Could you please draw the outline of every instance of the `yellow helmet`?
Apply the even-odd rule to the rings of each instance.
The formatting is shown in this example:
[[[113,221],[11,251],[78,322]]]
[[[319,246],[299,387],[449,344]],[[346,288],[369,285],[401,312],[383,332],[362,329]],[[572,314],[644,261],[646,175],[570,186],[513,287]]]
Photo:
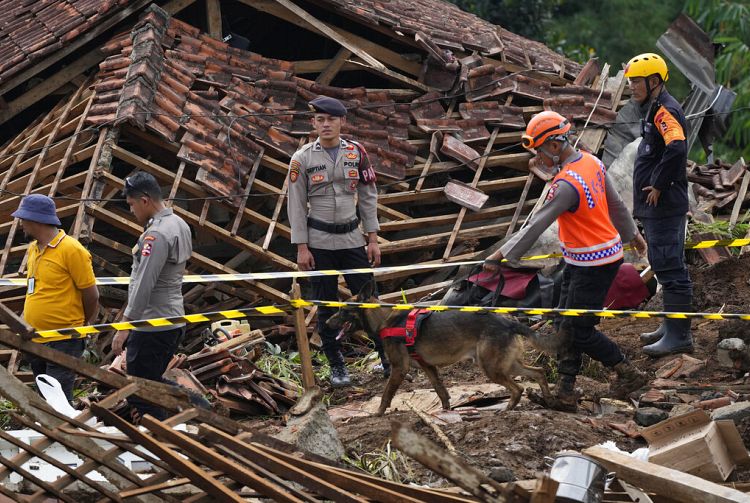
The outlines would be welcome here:
[[[626,65],[624,74],[626,78],[641,77],[647,77],[654,74],[658,74],[665,83],[668,79],[668,68],[666,63],[662,57],[654,53],[643,53],[632,58]]]

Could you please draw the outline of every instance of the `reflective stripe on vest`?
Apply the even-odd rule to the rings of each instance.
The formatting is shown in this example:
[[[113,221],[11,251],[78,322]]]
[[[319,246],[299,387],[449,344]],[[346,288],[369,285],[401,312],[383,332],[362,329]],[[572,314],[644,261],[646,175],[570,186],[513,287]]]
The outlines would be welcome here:
[[[623,246],[620,236],[610,220],[606,196],[605,175],[604,167],[598,159],[590,154],[582,152],[579,159],[570,163],[555,177],[554,182],[563,181],[569,184],[578,192],[579,202],[576,210],[566,212],[558,217],[559,235],[564,260],[568,263],[579,266],[595,266],[615,262],[623,257]]]

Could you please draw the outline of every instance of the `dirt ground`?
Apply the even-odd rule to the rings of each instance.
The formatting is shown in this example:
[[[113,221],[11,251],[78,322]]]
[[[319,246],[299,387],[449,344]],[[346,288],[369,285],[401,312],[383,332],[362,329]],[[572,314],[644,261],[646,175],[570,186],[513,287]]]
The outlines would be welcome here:
[[[633,411],[615,411],[605,415],[591,402],[584,401],[578,413],[574,414],[545,410],[524,398],[514,411],[482,411],[470,420],[440,426],[465,459],[486,473],[502,467],[511,470],[517,480],[531,478],[544,468],[544,457],[566,449],[580,450],[608,440],[615,441],[619,448],[630,451],[647,445],[642,439],[633,439],[610,427],[607,423],[625,423],[633,418]],[[750,255],[713,266],[690,266],[695,286],[695,309],[704,312],[750,312]],[[696,350],[692,356],[706,361],[706,366],[692,378],[681,380],[692,386],[722,385],[737,386],[744,383],[741,378],[719,367],[715,355],[719,338],[740,337],[750,339],[750,325],[743,321],[734,322],[699,320],[692,323]],[[334,423],[350,457],[384,449],[388,442],[392,421],[404,422],[438,443],[438,437],[412,412],[391,412],[382,417],[351,417]],[[655,329],[659,323],[658,319],[636,320],[616,319],[601,322],[600,329],[618,343],[629,358],[653,377],[654,371],[675,357],[656,359],[649,358],[641,354],[638,333]],[[353,375],[356,386],[345,391],[337,391],[330,396],[331,406],[346,403],[349,408],[380,394],[386,381],[368,372]],[[470,361],[442,369],[441,374],[447,386],[487,383],[480,370]],[[589,364],[578,383],[588,398],[607,389],[608,371],[597,364]],[[410,459],[411,478],[414,482],[439,486],[447,482]],[[413,372],[414,380],[403,385],[400,391],[431,387],[422,372]],[[737,426],[750,449],[750,421],[745,421]],[[736,470],[733,476],[736,480],[750,480],[750,470]],[[662,304],[660,298],[654,298],[644,308],[658,310]],[[696,396],[710,397],[712,390],[697,392]],[[529,351],[529,359],[537,356]]]

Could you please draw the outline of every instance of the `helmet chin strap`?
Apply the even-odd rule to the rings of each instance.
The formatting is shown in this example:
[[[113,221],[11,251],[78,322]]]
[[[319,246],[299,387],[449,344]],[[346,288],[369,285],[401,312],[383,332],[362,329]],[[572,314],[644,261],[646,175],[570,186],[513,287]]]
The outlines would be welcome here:
[[[562,169],[561,160],[559,155],[554,155],[549,152],[541,146],[536,149],[544,154],[554,162],[552,168],[559,172]],[[562,142],[561,153],[569,143],[567,137],[562,140]]]
[[[647,93],[646,101],[650,101],[652,98],[652,92],[653,92],[660,88],[663,88],[664,83],[663,79],[656,87],[652,88],[649,83],[649,77],[646,77],[645,82]],[[661,89],[660,92],[661,94]]]

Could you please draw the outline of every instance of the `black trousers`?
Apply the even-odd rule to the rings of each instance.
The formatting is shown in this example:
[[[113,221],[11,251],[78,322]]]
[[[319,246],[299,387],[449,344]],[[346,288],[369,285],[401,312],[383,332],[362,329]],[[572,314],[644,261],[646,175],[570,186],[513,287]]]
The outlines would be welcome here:
[[[76,375],[74,371],[61,366],[57,364],[26,353],[25,357],[29,362],[35,378],[41,374],[49,375],[59,381],[63,391],[70,402],[73,398],[73,392]],[[60,351],[75,358],[81,358],[85,348],[85,339],[80,338],[43,343],[48,347]]]
[[[601,318],[593,316],[581,316],[579,317],[560,317],[559,328],[562,336],[566,338],[565,344],[558,352],[558,371],[561,376],[574,379],[581,369],[583,353],[611,368],[625,359],[618,346],[595,327]],[[563,275],[559,308],[570,308],[598,310],[602,308],[607,293],[623,261],[620,260],[614,263],[590,267],[583,267],[566,264]]]
[[[185,331],[184,327],[156,332],[131,331],[127,341],[127,374],[159,382],[171,384],[176,384],[164,379],[163,375],[169,363],[176,351]],[[149,414],[160,420],[167,419],[167,412],[162,408],[134,396],[127,398],[129,404],[142,415]]]
[[[371,267],[365,247],[348,249],[332,250],[310,248],[317,270],[336,269],[367,268]],[[320,307],[318,311],[318,329],[322,342],[323,350],[331,366],[340,366],[344,364],[340,350],[342,345],[336,339],[338,332],[329,328],[326,324],[327,320],[336,312],[335,308]],[[313,295],[316,300],[338,300],[338,276],[312,277]],[[344,277],[350,291],[355,295],[373,278],[373,274],[349,274]],[[380,337],[375,337],[373,341],[378,352],[385,363]]]
[[[640,221],[643,226],[648,247],[648,259],[658,281],[662,286],[665,298],[675,296],[688,297],[688,302],[692,295],[692,284],[685,261],[685,236],[686,216],[675,216],[662,218],[641,218]]]

